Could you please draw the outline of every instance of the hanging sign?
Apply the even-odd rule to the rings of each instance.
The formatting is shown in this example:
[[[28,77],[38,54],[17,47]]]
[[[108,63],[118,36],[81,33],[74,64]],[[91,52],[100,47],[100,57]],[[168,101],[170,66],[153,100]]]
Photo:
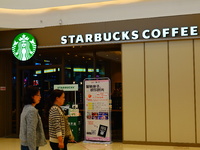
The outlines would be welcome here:
[[[85,111],[85,141],[106,142],[111,142],[111,113],[109,105],[110,99],[110,80],[107,78],[97,78],[99,79],[93,78],[95,79],[85,79],[84,82],[84,91]]]
[[[78,106],[76,104],[76,91],[78,91],[78,84],[57,84],[59,85],[54,85],[54,89],[57,89],[65,91],[74,91],[74,95],[75,99],[74,102],[75,100],[75,106],[73,107],[77,108]]]
[[[78,84],[57,84],[59,85],[54,85],[54,89],[57,89],[65,91],[78,91]]]

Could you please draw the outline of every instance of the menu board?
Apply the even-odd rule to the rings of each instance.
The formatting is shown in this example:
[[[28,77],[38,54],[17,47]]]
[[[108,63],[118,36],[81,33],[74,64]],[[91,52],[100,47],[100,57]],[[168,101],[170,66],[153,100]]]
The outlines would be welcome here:
[[[110,80],[107,78],[98,79],[94,78],[95,79],[85,79],[84,82],[84,90],[85,110],[85,140],[88,141],[95,141],[110,142],[111,140],[111,122],[110,124],[111,119],[110,102]]]

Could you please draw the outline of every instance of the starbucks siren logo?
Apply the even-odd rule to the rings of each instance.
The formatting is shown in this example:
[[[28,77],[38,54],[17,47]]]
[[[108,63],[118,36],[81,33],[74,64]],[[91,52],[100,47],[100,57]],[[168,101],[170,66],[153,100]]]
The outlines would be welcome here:
[[[31,34],[27,33],[22,33],[18,35],[17,35],[14,40],[12,44],[12,51],[14,55],[18,60],[25,61],[30,59],[35,54],[36,50],[36,41],[35,39]]]

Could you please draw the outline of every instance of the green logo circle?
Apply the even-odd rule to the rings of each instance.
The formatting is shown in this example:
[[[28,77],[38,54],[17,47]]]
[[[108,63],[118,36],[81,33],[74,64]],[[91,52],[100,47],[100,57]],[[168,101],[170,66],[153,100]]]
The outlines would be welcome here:
[[[12,44],[12,52],[17,59],[22,61],[26,61],[33,57],[34,53],[35,55],[37,44],[36,46],[36,41],[35,39],[31,34],[27,33],[22,33],[18,35],[17,35],[14,40]]]

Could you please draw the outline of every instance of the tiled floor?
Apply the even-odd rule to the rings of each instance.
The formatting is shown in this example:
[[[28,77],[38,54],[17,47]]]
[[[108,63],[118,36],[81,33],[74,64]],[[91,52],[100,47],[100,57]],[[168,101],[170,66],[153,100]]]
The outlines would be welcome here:
[[[80,142],[78,143],[69,143],[68,146],[68,150],[200,150],[200,147],[185,147],[167,146],[155,146],[143,145],[125,144],[114,142],[111,144],[102,144],[86,143]],[[20,142],[18,138],[0,138],[0,150],[20,150]],[[40,147],[40,149],[38,150],[51,150],[49,144],[45,145],[47,146]]]

